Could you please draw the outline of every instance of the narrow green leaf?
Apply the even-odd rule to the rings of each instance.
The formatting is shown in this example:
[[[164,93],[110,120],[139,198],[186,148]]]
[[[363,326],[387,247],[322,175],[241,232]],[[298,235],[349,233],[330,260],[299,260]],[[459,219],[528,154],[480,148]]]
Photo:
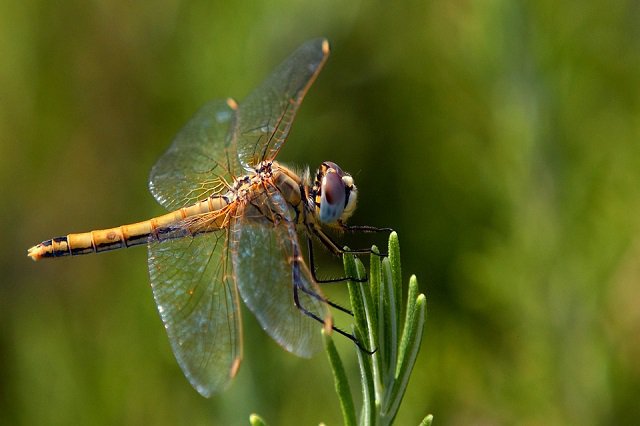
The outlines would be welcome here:
[[[375,406],[375,385],[372,368],[373,358],[367,354],[360,350],[356,350],[360,371],[360,375],[362,388],[363,398],[360,420],[360,425],[375,425],[375,415],[376,411]],[[359,335],[358,331],[354,327],[354,332],[357,338],[363,338],[363,336]]]
[[[367,330],[367,321],[361,289],[361,287],[364,283],[348,281],[347,285],[350,297],[351,309],[354,315],[355,324],[357,328],[363,336],[368,335]],[[354,277],[360,279],[365,276],[364,267],[359,259],[352,255],[344,255],[343,260],[346,274],[350,277]]]
[[[383,308],[383,295],[381,291],[382,283],[382,275],[381,260],[379,256],[371,253],[370,261],[369,288],[370,292],[372,309],[370,311],[374,320],[368,323],[368,329],[370,340],[372,347],[371,349],[376,351],[372,356],[372,368],[376,399],[379,404],[382,396],[382,376],[381,378],[383,350],[380,336],[381,336],[384,319]],[[378,250],[374,246],[373,250]]]
[[[381,258],[379,255],[379,251],[377,247],[373,245],[372,250],[372,254],[370,255],[369,272],[369,288],[372,299],[376,301],[379,294],[379,288],[381,280]],[[379,304],[375,303],[373,305],[372,317],[373,321],[371,327],[376,330],[375,334],[377,337],[377,327],[379,316],[377,308]]]
[[[250,424],[252,426],[267,426],[267,423],[258,415],[254,413],[252,413],[249,418]]]
[[[322,333],[325,345],[325,349],[327,353],[332,369],[335,387],[339,400],[343,416],[344,424],[347,426],[356,426],[356,415],[352,396],[344,367],[331,337],[323,328]]]
[[[374,271],[374,267],[372,267],[372,263],[370,263],[370,272],[368,276],[361,261],[362,268],[362,272],[361,276],[368,277],[367,282],[360,283],[360,287],[366,314],[366,325],[368,333],[368,347],[372,350],[376,350],[377,334],[377,326],[378,322],[377,313],[377,304],[375,303],[373,286],[379,286],[379,270],[380,268],[379,259],[377,259],[377,271]],[[377,247],[373,246],[371,251],[377,251]],[[375,257],[378,258],[378,256],[371,255],[371,258]]]
[[[389,260],[391,264],[391,269],[393,276],[394,289],[396,296],[396,304],[395,308],[398,313],[398,318],[402,318],[402,277],[400,253],[399,240],[398,236],[396,232],[392,232],[389,237],[388,244],[389,256]]]
[[[390,403],[383,414],[389,414],[394,416],[398,409],[407,387],[411,372],[415,363],[420,348],[426,316],[426,297],[421,293],[416,300],[415,308],[407,313],[407,318],[400,349],[403,355],[399,370],[396,379],[393,383],[393,388],[391,395]],[[413,285],[417,286],[416,278],[412,276]]]
[[[399,312],[396,308],[396,303],[397,297],[395,290],[394,276],[389,259],[385,258],[382,262],[382,287],[385,318],[381,328],[382,332],[380,340],[384,349],[383,356],[382,374],[384,378],[383,383],[385,388],[389,389],[394,378],[395,368],[397,360],[397,354],[399,339],[399,334],[398,329],[400,321],[399,316]]]
[[[361,413],[360,424],[365,425],[376,425],[376,399],[377,377],[373,374],[374,368],[371,366],[376,362],[376,358],[375,354],[370,355],[358,349],[357,354],[361,371],[361,384],[363,395],[363,404]],[[372,324],[377,323],[372,316],[373,309],[375,309],[370,290],[370,284],[367,282],[359,282],[353,283],[349,282],[349,289],[350,295],[353,294],[352,300],[359,304],[361,303],[364,309],[364,314],[363,331],[359,330],[358,327],[354,327],[354,334],[357,339],[364,344],[371,350],[375,350],[378,342],[375,338],[375,330],[372,329]],[[366,276],[366,272],[364,266],[360,260],[356,258],[354,263],[357,269],[356,277],[361,278]]]
[[[398,360],[395,373],[396,377],[399,377],[401,369],[405,360],[407,347],[410,337],[411,330],[410,329],[410,325],[414,318],[416,310],[416,305],[418,301],[418,295],[419,289],[416,276],[414,275],[410,277],[408,293],[407,297],[406,316],[399,348]]]

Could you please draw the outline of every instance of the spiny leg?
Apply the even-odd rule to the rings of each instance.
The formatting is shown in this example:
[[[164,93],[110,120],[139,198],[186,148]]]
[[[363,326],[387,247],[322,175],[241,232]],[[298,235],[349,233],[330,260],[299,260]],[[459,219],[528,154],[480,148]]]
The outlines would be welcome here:
[[[313,242],[311,237],[307,235],[309,264],[312,276],[315,282],[322,284],[342,282],[346,281],[361,282],[366,282],[368,278],[346,277],[327,279],[319,279],[316,274],[316,269],[314,255]]]
[[[311,231],[321,242],[328,249],[337,256],[341,256],[343,254],[373,254],[380,257],[386,257],[386,254],[376,252],[371,250],[371,248],[355,249],[350,249],[346,250],[340,247],[337,242],[332,239],[328,234],[318,227],[312,226]],[[357,228],[363,228],[370,230],[361,232],[383,232],[391,228],[376,228],[367,226],[357,227]],[[341,229],[345,230],[346,225],[339,222]],[[350,229],[356,228],[356,227],[351,227]]]
[[[395,231],[391,228],[381,228],[372,226],[364,225],[347,225],[340,221],[339,220],[338,224],[343,231],[353,233],[359,232],[364,233],[373,233],[390,232],[388,233]],[[370,249],[356,249],[354,250],[349,250],[345,251],[346,253],[357,254],[363,254],[363,253],[376,255],[380,257],[385,257],[388,255],[385,253],[380,253],[374,252]]]
[[[335,255],[339,257],[345,254],[352,254],[356,255],[361,254],[372,254],[381,257],[386,257],[386,253],[379,253],[369,248],[363,249],[348,249],[340,248],[334,240],[320,228],[312,225],[308,225],[307,228],[309,232],[316,236],[321,243],[331,252]],[[316,275],[316,271],[313,253],[313,245],[312,240],[308,235],[309,260],[311,271],[314,279],[319,283],[326,283],[343,282],[349,280],[355,282],[367,282],[369,278],[365,275],[363,278],[351,277],[344,277],[335,279],[323,280],[318,279]],[[380,228],[366,227],[369,228],[385,230],[390,228]]]
[[[326,326],[325,321],[316,314],[305,308],[300,301],[299,290],[321,302],[353,316],[352,312],[328,300],[312,290],[305,287],[301,278],[301,259],[299,255],[299,251],[297,245],[294,245],[293,250],[292,274],[293,282],[294,304],[301,312]],[[354,335],[343,330],[331,323],[331,329],[346,337],[352,341],[364,352],[371,354],[373,353],[368,350]]]
[[[302,313],[319,322],[325,325],[325,321],[317,315],[303,307],[299,299],[298,289],[300,289],[304,292],[323,301],[331,306],[337,307],[327,300],[301,286],[299,283],[294,283],[294,301],[295,305]],[[356,336],[341,329],[332,324],[331,325],[331,329],[342,335],[355,343],[358,348],[363,352],[372,355],[375,351],[368,350],[360,340]],[[342,308],[336,307],[340,310]]]
[[[314,298],[322,303],[324,303],[336,309],[349,315],[353,316],[353,313],[349,310],[329,300],[310,289],[307,288],[303,285],[301,285],[302,279],[301,281],[300,262],[302,261],[300,255],[299,248],[296,243],[293,248],[294,257],[292,263],[292,275],[294,286],[297,290],[298,287],[302,289],[306,294]]]
[[[391,228],[380,228],[372,226],[364,225],[347,225],[341,222],[338,222],[341,229],[347,232],[362,232],[366,233],[389,232],[395,231]]]
[[[303,292],[317,300],[330,306],[338,310],[351,316],[353,316],[352,311],[326,298],[307,288],[303,286],[298,286]]]

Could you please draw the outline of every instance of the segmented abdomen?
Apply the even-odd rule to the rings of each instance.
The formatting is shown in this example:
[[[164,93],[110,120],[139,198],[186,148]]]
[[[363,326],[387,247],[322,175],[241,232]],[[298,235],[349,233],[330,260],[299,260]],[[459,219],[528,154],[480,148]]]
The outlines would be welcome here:
[[[182,208],[173,212],[145,221],[102,230],[98,230],[82,233],[71,234],[46,240],[28,250],[28,255],[34,260],[50,257],[72,256],[106,251],[143,244],[156,240],[164,240],[202,232],[209,232],[223,227],[226,218],[224,214],[216,215],[229,205],[229,199],[225,196],[213,196],[191,206]],[[211,214],[211,220],[202,221],[207,227],[182,227],[177,225],[188,218],[207,214]]]

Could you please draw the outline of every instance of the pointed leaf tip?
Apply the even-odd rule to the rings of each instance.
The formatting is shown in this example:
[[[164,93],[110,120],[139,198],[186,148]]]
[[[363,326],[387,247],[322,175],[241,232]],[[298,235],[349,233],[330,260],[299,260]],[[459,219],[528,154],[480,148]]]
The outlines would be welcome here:
[[[419,426],[431,426],[433,421],[433,415],[431,414],[429,414],[422,420]]]
[[[250,424],[252,426],[267,426],[267,423],[258,415],[254,413],[252,413],[249,418]]]

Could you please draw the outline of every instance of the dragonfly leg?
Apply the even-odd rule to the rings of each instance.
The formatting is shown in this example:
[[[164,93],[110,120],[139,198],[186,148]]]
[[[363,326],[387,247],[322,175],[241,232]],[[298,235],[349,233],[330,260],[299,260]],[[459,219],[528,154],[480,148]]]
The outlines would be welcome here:
[[[303,292],[317,300],[330,306],[336,309],[349,315],[353,316],[353,313],[348,309],[336,303],[331,301],[328,299],[305,287],[300,285],[298,286]]]
[[[360,282],[367,282],[367,277],[362,278],[352,277],[344,277],[328,279],[319,279],[316,274],[316,269],[314,257],[313,241],[309,236],[307,239],[308,244],[308,248],[309,264],[312,276],[315,282],[322,284],[341,282],[347,281]]]
[[[326,248],[337,256],[341,256],[344,254],[373,254],[379,257],[385,257],[388,255],[385,253],[380,253],[372,251],[370,248],[356,249],[344,249],[339,247],[337,242],[333,240],[330,236],[321,229],[310,225],[309,229],[320,241]],[[364,280],[355,279],[354,281],[358,282],[362,281],[366,281],[366,277]],[[375,229],[390,229],[388,228],[373,228]],[[371,228],[373,227],[365,227],[367,228]]]
[[[355,232],[368,233],[393,232],[393,228],[380,228],[372,226],[364,225],[348,225],[340,221],[337,222],[339,226],[344,232],[357,233]],[[346,250],[345,253],[356,254],[372,254],[376,255],[380,257],[387,257],[387,253],[377,253],[370,250],[372,249],[357,249],[353,250]]]
[[[365,249],[352,249],[344,250],[343,248],[342,253],[345,254],[355,254],[353,255],[362,254],[372,254],[379,257],[387,257],[387,253],[383,253],[372,251],[372,250],[368,248],[363,248]]]
[[[337,305],[333,304],[315,293],[305,288],[298,283],[294,283],[294,301],[295,305],[302,313],[319,322],[325,325],[325,321],[316,314],[308,310],[300,304],[298,289],[330,305],[338,308]],[[356,336],[341,329],[332,324],[331,325],[331,329],[336,332],[347,338],[356,344],[357,347],[363,352],[372,355],[376,350],[371,351],[367,348],[364,345]]]
[[[347,225],[339,220],[338,223],[341,229],[346,232],[362,232],[366,233],[389,232],[393,232],[393,228],[380,228],[372,226],[362,225]]]
[[[312,290],[301,284],[302,283],[301,276],[301,270],[300,266],[302,261],[300,254],[299,248],[296,243],[293,247],[293,254],[294,252],[292,267],[292,276],[294,284],[294,299],[298,308],[303,310],[297,300],[297,289],[300,288],[303,292],[317,300],[330,306],[340,311],[353,316],[353,313],[349,310],[329,300]]]

